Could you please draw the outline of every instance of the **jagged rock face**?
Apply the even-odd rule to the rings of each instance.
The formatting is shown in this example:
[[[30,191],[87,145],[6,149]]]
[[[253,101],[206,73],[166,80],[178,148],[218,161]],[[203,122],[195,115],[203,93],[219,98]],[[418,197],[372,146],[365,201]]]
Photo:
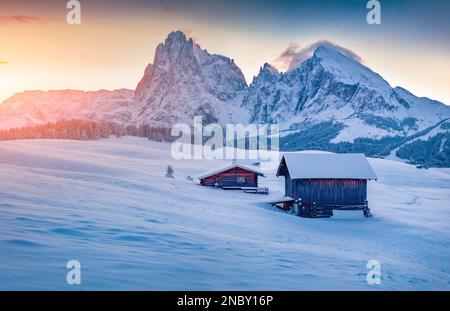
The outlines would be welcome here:
[[[303,115],[305,117],[317,114],[328,109],[340,110],[345,106],[351,106],[350,113],[355,113],[369,110],[373,112],[394,111],[399,103],[389,95],[392,93],[390,86],[382,78],[361,65],[341,54],[326,47],[319,47],[313,57],[303,62],[295,69],[286,73],[279,73],[266,66],[262,69],[260,73],[250,86],[248,95],[244,98],[243,105],[248,108],[255,110],[252,114],[252,121],[276,122],[283,122],[295,116]],[[352,71],[355,75],[348,75],[348,71]]]
[[[232,60],[223,56],[210,54],[194,43],[192,39],[187,39],[182,32],[171,32],[163,44],[157,46],[153,64],[148,66],[136,90],[136,97],[138,105],[138,112],[137,119],[143,122],[165,124],[173,124],[180,121],[189,122],[196,115],[203,115],[205,123],[229,120],[229,116],[221,115],[225,111],[231,113],[231,109],[239,109],[241,94],[246,88],[245,79],[241,71]]]

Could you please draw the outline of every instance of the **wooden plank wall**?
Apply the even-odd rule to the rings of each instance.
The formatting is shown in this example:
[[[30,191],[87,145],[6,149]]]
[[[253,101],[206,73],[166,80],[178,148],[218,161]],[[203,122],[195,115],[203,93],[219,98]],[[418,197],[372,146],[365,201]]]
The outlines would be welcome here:
[[[289,173],[288,173],[284,176],[285,178],[285,196],[293,196],[293,183],[290,177]]]
[[[294,188],[294,198],[296,199],[301,198],[303,202],[315,202],[319,204],[362,204],[367,198],[367,180],[353,179],[297,179],[292,181],[292,185]]]
[[[229,170],[228,170],[212,176],[205,178],[201,180],[201,184],[208,186],[214,186],[217,182],[220,187],[231,187],[235,186],[246,187],[257,187],[258,178],[258,174],[239,168],[234,168]],[[240,176],[245,177],[245,183],[238,183],[236,179]]]

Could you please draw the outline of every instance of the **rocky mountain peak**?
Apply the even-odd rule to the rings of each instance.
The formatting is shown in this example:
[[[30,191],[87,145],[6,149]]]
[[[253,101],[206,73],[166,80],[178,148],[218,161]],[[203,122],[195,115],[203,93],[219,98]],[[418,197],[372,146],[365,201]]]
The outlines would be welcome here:
[[[229,102],[234,101],[247,86],[244,76],[233,60],[224,56],[211,54],[204,50],[190,38],[186,38],[185,34],[180,31],[176,31],[169,34],[164,43],[159,44],[156,50],[153,64],[148,66],[136,90],[136,97],[139,108],[138,118],[145,122],[165,123],[169,124],[181,120],[192,119],[194,114],[199,115],[205,115],[210,121],[218,121],[224,109],[228,111],[228,107],[219,107],[229,105]]]
[[[170,32],[164,43],[160,43],[157,47],[153,63],[156,65],[160,64],[163,65],[167,62],[174,63],[182,61],[182,60],[191,59],[194,57],[194,44],[192,39],[188,40],[183,32],[180,31]]]

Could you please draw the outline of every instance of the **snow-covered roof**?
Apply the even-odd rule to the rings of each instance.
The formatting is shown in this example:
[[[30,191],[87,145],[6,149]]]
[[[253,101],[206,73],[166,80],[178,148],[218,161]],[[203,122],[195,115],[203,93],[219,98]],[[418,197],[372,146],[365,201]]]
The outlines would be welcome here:
[[[247,165],[245,165],[241,163],[233,162],[233,163],[207,171],[205,173],[198,175],[197,176],[198,179],[201,179],[209,177],[234,168],[241,168],[255,173],[261,176],[265,175],[259,170]]]
[[[364,154],[355,153],[337,154],[333,153],[329,154],[288,153],[284,155],[277,172],[277,176],[279,176],[281,167],[283,163],[283,159],[287,166],[287,168],[292,179],[315,179],[322,178],[345,179],[363,179],[376,180],[377,178],[374,172]]]
[[[273,199],[267,202],[267,204],[275,204],[289,202],[295,201],[295,199],[289,196],[283,196],[285,197],[277,198]]]

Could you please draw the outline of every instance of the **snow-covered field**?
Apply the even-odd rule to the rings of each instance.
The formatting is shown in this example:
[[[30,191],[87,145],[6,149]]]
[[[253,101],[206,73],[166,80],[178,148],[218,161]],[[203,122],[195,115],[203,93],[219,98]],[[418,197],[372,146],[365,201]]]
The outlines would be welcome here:
[[[331,219],[302,219],[275,209],[265,203],[274,197],[282,196],[283,178],[276,178],[273,173],[261,180],[261,186],[270,186],[271,194],[266,196],[202,187],[186,180],[186,176],[198,174],[219,164],[215,161],[175,161],[170,156],[170,145],[136,138],[113,139],[91,142],[44,140],[0,142],[0,290],[59,290],[107,289],[180,290],[323,290],[327,289],[342,290],[450,290],[450,171],[443,169],[420,170],[411,165],[387,160],[369,159],[380,180],[369,182],[369,202],[374,218],[365,219],[360,212],[342,212]],[[382,285],[368,285],[366,281],[366,262],[373,259],[381,263]],[[69,286],[66,282],[66,263],[73,259],[80,261],[82,284]],[[164,178],[168,163],[174,167],[176,179]]]

